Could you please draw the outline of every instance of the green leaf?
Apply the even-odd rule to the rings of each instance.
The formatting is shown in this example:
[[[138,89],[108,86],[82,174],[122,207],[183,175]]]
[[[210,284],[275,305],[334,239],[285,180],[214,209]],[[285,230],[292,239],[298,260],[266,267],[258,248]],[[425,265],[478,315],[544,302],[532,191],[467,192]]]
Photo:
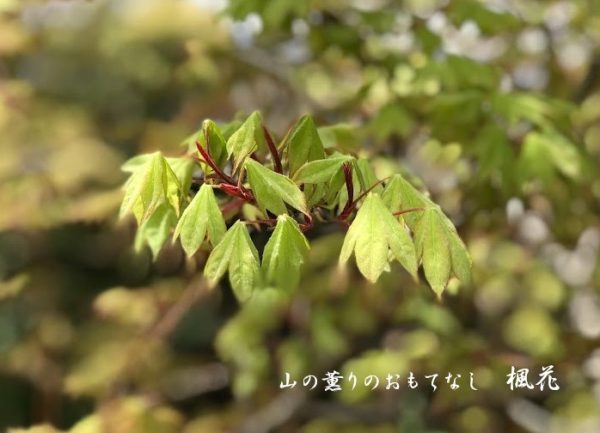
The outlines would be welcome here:
[[[268,210],[277,215],[283,214],[287,212],[284,202],[296,209],[306,214],[308,213],[307,205],[304,195],[295,183],[286,176],[275,172],[265,167],[259,163],[251,159],[247,159],[245,163],[245,168],[248,175],[248,181],[258,204],[263,212]]]
[[[338,173],[344,163],[353,159],[351,156],[337,154],[325,159],[314,160],[306,163],[300,167],[293,177],[293,180],[298,184],[312,184],[328,182]]]
[[[358,268],[370,282],[375,282],[384,271],[389,270],[388,258],[390,254],[416,279],[417,263],[415,248],[406,230],[385,206],[381,198],[377,194],[369,193],[359,210],[346,235],[339,258],[340,263],[345,263],[354,251]]]
[[[141,225],[136,234],[135,243],[135,250],[140,251],[145,243],[149,246],[153,257],[155,259],[168,238],[172,228],[176,225],[177,218],[172,207],[164,203],[156,209],[156,211]]]
[[[177,178],[181,186],[181,191],[188,191],[191,183],[191,177],[194,165],[193,160],[187,157],[165,157],[166,161],[173,171]],[[134,157],[126,161],[121,167],[122,171],[133,174],[142,168],[153,158],[155,154],[143,154]]]
[[[183,157],[177,158],[171,157],[167,157],[166,161],[172,170],[176,177],[180,185],[181,191],[185,196],[189,190],[190,190],[194,165],[194,161],[188,157]]]
[[[557,132],[549,130],[542,132],[530,132],[525,138],[519,159],[519,172],[524,180],[533,179],[540,179],[545,182],[549,182],[554,179],[556,171],[571,179],[576,180],[580,180],[583,166],[583,160],[577,147],[565,137]]]
[[[379,180],[377,178],[369,161],[365,158],[361,158],[354,161],[354,171],[355,171],[360,185],[361,191],[365,191],[371,189],[371,191],[379,193],[383,188],[380,183],[378,185]]]
[[[471,259],[453,224],[437,205],[414,187],[400,175],[395,175],[384,189],[383,200],[386,206],[394,212],[411,209],[419,209],[404,214],[399,218],[405,221],[414,234],[418,261],[422,261],[426,279],[439,297],[445,288],[450,277],[454,274],[462,283],[468,283],[471,279]]]
[[[505,131],[498,125],[491,124],[482,128],[474,142],[473,150],[476,154],[478,163],[477,176],[481,178],[496,182],[499,181],[504,191],[509,191],[513,189],[516,184],[516,180],[512,172],[516,162],[516,158]]]
[[[508,12],[501,12],[490,9],[484,3],[474,0],[464,0],[455,4],[455,7],[450,9],[449,17],[460,25],[467,21],[476,23],[481,30],[486,34],[491,34],[509,31],[519,28],[520,23],[519,19],[514,15]]]
[[[227,141],[226,146],[228,157],[233,156],[233,171],[237,172],[244,160],[261,146],[264,147],[264,138],[262,130],[262,118],[259,112],[255,111],[245,121],[230,137]]]
[[[374,135],[381,142],[393,134],[397,134],[401,137],[406,137],[414,127],[415,122],[410,113],[401,104],[393,103],[381,108],[374,116],[368,125],[368,131]]]
[[[226,231],[226,226],[222,214],[216,201],[212,187],[204,183],[199,191],[188,206],[184,211],[176,227],[174,235],[174,241],[181,236],[181,244],[186,253],[189,257],[193,256],[200,247],[207,234],[209,240],[213,246],[220,242]]]
[[[227,271],[229,274],[229,280],[235,295],[240,302],[246,301],[251,296],[253,291],[258,285],[260,281],[260,270],[258,253],[250,238],[249,234],[246,227],[241,221],[237,221],[226,233],[219,244],[213,250],[208,259],[204,269],[204,275],[207,279],[211,287],[214,287]]]
[[[444,290],[449,279],[452,267],[448,241],[443,222],[440,217],[438,212],[433,209],[428,209],[421,218],[416,231],[415,240],[418,255],[422,260],[424,270],[427,280],[436,294],[440,296]]]
[[[183,197],[183,193],[182,186],[176,174],[171,167],[171,166],[165,158],[163,158],[163,161],[166,179],[166,199],[171,205],[175,211],[176,215],[179,216],[181,208],[181,198]]]
[[[384,203],[393,213],[411,209],[426,208],[435,205],[432,201],[400,175],[394,175],[386,186],[382,196]],[[422,215],[417,211],[408,213],[402,215],[402,219],[404,219],[411,230],[414,230],[419,219]]]
[[[294,176],[297,170],[306,163],[311,161],[323,159],[326,157],[321,140],[314,122],[311,116],[305,115],[298,120],[284,139],[284,146],[287,150],[287,154],[288,168],[290,176]]]
[[[350,124],[342,123],[318,128],[318,133],[325,148],[336,148],[348,152],[355,151],[360,147],[359,132],[358,128],[354,125]]]
[[[441,210],[437,207],[425,209],[415,229],[415,241],[418,256],[422,262],[426,278],[435,293],[440,297],[443,292],[449,279],[453,275],[465,284],[471,280],[471,259],[464,244],[458,235],[455,228]]]
[[[568,128],[568,120],[574,108],[572,105],[564,101],[550,98],[545,96],[522,92],[514,92],[512,93],[497,93],[492,95],[491,100],[491,107],[493,111],[503,116],[512,124],[517,124],[522,121],[527,121],[540,127],[550,129],[556,126],[567,124]]]
[[[140,159],[134,163],[125,164],[124,170],[131,170],[132,174],[125,184],[125,194],[120,211],[120,218],[132,211],[140,225],[152,215],[159,205],[165,202],[169,202],[178,215],[179,209],[181,185],[172,169],[159,151],[148,156],[144,159]]]
[[[265,247],[262,260],[262,269],[267,282],[288,291],[292,291],[298,286],[300,279],[300,269],[305,260],[307,254],[309,250],[309,245],[307,240],[299,228],[297,222],[287,215],[282,215],[278,217],[277,225]]]

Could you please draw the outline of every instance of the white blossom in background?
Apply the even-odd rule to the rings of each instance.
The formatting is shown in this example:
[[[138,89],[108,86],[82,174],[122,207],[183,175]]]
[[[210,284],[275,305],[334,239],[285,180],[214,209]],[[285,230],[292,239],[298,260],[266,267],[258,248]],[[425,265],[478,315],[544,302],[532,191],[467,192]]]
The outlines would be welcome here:
[[[571,320],[577,331],[584,337],[592,339],[600,337],[600,298],[594,293],[590,291],[583,291],[576,294],[570,302],[569,309]]]

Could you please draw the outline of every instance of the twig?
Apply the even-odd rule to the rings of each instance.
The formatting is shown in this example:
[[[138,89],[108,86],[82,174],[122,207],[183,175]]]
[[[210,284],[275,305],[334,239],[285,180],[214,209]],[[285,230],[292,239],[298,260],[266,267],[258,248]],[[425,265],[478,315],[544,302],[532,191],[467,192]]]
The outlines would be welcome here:
[[[203,296],[207,295],[208,289],[206,282],[202,279],[199,283],[191,283],[187,286],[182,295],[161,318],[157,323],[145,332],[148,337],[159,339],[164,339],[173,332],[177,325],[190,308]]]
[[[399,216],[403,214],[418,211],[425,211],[425,208],[408,208],[410,209],[401,210],[393,213],[394,216]]]
[[[282,392],[265,407],[249,416],[235,431],[242,433],[267,433],[272,431],[286,422],[293,417],[306,400],[306,396],[305,392],[293,391],[286,392]]]
[[[379,185],[389,179],[389,177],[386,177],[386,178],[379,180],[361,194],[355,201],[356,202],[360,201],[362,199],[370,192]]]

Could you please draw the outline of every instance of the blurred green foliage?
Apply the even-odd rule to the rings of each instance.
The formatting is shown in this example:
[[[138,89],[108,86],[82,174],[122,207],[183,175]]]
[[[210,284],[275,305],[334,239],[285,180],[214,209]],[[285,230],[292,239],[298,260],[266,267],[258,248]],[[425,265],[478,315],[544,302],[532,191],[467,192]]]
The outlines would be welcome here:
[[[0,413],[0,426],[38,433],[153,432],[466,432],[595,432],[600,430],[600,273],[599,269],[600,131],[600,3],[591,1],[389,0],[299,2],[295,0],[214,2],[153,0],[35,1],[0,0]],[[167,242],[154,263],[150,250],[135,251],[135,223],[118,219],[124,161],[137,154],[156,152],[176,158],[205,118],[216,118],[227,140],[242,118],[259,109],[278,138],[306,111],[316,119],[325,148],[337,146],[371,161],[378,179],[398,172],[429,193],[456,225],[474,260],[472,283],[451,282],[442,301],[395,264],[374,285],[364,280],[353,266],[341,271],[336,264],[344,236],[338,227],[307,232],[311,244],[298,289],[290,296],[275,288],[258,292],[246,304],[238,305],[227,282],[206,296],[199,294],[206,255],[202,250],[189,260],[178,243]],[[400,373],[402,386],[398,391],[346,389],[338,393],[302,389],[282,390],[278,387],[286,371],[299,380],[308,373],[320,378],[334,369],[345,375]],[[511,365],[536,372],[553,363],[561,391],[510,390],[505,381]],[[463,374],[462,388],[452,391],[441,378],[434,393],[423,375]],[[269,236],[253,230],[252,239],[261,253]],[[411,391],[405,379],[411,370],[421,384]],[[469,371],[474,373],[478,392],[468,389]]]

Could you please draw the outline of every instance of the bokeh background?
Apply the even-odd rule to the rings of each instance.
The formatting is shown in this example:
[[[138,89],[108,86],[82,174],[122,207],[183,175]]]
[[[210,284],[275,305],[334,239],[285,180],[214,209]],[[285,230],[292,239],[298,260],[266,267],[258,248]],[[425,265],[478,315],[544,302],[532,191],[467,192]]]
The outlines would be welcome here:
[[[596,433],[600,431],[600,176],[600,2],[588,0],[554,1],[518,0],[200,0],[132,0],[52,1],[0,0],[0,428],[19,427],[40,433],[300,432],[521,433]],[[463,287],[452,281],[441,303],[425,283],[417,284],[396,268],[374,285],[367,284],[352,268],[341,274],[336,267],[342,231],[311,232],[312,250],[300,287],[290,300],[256,296],[247,304],[238,306],[226,284],[166,324],[160,321],[190,285],[197,284],[205,254],[186,262],[179,245],[167,245],[154,262],[149,251],[134,252],[135,223],[116,219],[124,178],[120,165],[134,154],[159,150],[168,155],[182,155],[184,139],[197,130],[205,117],[225,122],[258,109],[279,138],[303,112],[315,115],[323,140],[371,157],[379,174],[396,169],[415,176],[454,221],[474,258],[473,283]],[[323,375],[334,368],[345,374],[387,374],[474,373],[479,390],[421,387],[390,392],[361,388],[335,393],[279,390],[284,373]],[[511,365],[531,369],[534,382],[541,366],[553,364],[561,391],[510,390],[505,382]]]

